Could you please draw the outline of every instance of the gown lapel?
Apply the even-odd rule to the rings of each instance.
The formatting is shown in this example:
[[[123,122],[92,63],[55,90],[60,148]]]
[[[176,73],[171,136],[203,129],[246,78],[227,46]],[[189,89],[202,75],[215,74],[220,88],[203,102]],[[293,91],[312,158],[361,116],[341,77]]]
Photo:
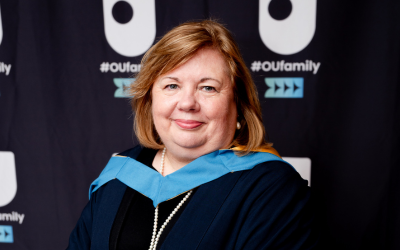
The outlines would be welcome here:
[[[228,196],[242,174],[242,172],[236,172],[234,173],[230,173],[221,178],[215,180],[209,183],[200,186],[168,235],[160,249],[161,250],[177,250],[198,249],[203,237]]]

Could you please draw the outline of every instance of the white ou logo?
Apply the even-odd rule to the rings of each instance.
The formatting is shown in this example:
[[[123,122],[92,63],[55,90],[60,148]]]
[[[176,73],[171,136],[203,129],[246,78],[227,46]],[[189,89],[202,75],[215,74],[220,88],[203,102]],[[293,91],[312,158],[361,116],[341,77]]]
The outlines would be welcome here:
[[[122,1],[116,0],[103,0],[103,4],[105,33],[106,38],[111,47],[119,54],[129,57],[138,56],[146,52],[150,48],[154,41],[156,34],[155,9],[155,0],[126,0]],[[114,15],[119,9],[126,14],[124,17],[120,18]]]
[[[281,158],[291,164],[300,175],[302,178],[308,181],[308,185],[311,186],[311,159],[307,157],[283,157]]]
[[[273,2],[279,2],[276,0],[259,0],[259,32],[262,40],[269,49],[276,53],[284,55],[288,55],[297,53],[304,49],[311,41],[314,35],[316,26],[316,0],[283,0],[291,7],[291,11],[288,17],[282,20],[277,20],[272,17],[269,11],[269,5]]]
[[[1,11],[1,7],[0,10],[0,44],[1,44],[3,36],[2,24]]]
[[[10,203],[14,198],[16,194],[17,190],[17,184],[15,164],[15,160],[13,152],[4,151],[0,151],[0,207],[4,206]]]

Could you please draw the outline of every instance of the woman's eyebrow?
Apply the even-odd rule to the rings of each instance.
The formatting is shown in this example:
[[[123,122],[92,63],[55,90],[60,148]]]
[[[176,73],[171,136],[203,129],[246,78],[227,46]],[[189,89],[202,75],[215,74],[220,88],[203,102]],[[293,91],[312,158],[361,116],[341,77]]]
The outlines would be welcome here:
[[[164,77],[160,80],[169,79],[173,80],[179,83],[180,82],[179,78],[170,76],[165,76],[167,77]]]
[[[220,81],[214,78],[209,77],[205,77],[200,79],[200,83],[210,80],[213,80],[219,83],[220,84],[222,84]]]

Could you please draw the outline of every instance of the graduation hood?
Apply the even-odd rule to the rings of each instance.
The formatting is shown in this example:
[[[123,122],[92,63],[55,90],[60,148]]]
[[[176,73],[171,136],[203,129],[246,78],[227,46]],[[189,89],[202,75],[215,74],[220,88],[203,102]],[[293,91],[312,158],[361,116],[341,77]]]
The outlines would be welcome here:
[[[278,156],[273,153],[261,152],[253,152],[244,156],[237,156],[233,150],[218,150],[200,157],[178,170],[166,176],[165,176],[130,157],[117,155],[112,157],[100,175],[91,185],[89,191],[89,199],[91,198],[91,194],[103,185],[113,179],[117,179],[126,185],[144,195],[152,200],[155,208],[160,203],[175,197],[205,183],[212,181],[224,175],[238,171],[249,170],[261,163],[271,161],[278,161],[285,162]]]

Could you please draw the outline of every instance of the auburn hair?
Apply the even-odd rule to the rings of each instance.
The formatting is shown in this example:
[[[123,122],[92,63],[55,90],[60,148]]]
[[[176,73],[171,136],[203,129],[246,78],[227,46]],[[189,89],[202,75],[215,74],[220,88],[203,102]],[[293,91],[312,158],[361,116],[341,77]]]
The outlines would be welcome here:
[[[205,20],[196,22],[186,22],[174,28],[167,33],[153,46],[149,49],[143,57],[141,63],[141,70],[136,76],[136,80],[130,85],[129,92],[132,109],[135,114],[134,123],[134,131],[141,145],[149,148],[160,149],[164,146],[157,132],[153,121],[152,112],[152,86],[158,77],[179,67],[192,58],[196,52],[205,47],[210,47],[220,52],[227,64],[233,88],[234,96],[237,107],[238,117],[238,121],[241,125],[241,129],[237,130],[231,143],[230,147],[236,147],[240,148],[239,155],[244,155],[254,150],[262,148],[269,148],[272,144],[267,142],[265,138],[266,134],[263,124],[260,104],[256,87],[240,53],[238,47],[231,34],[223,25],[213,20]]]

